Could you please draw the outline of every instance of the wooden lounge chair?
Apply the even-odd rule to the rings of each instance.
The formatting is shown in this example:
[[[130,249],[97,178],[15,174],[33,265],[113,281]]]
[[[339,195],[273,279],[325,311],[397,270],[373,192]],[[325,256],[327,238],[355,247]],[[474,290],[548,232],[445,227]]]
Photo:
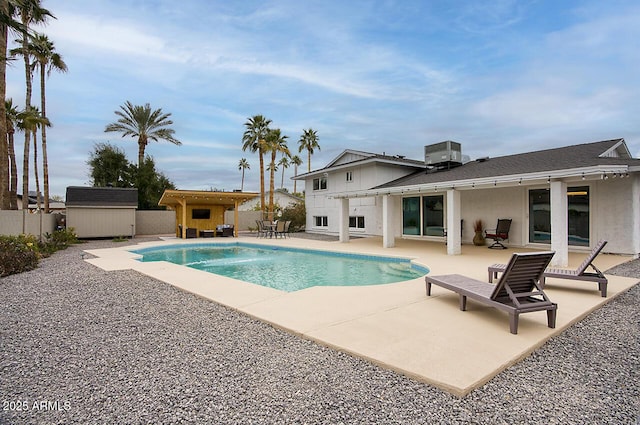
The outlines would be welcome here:
[[[594,260],[608,242],[605,240],[600,240],[587,257],[577,269],[573,270],[554,268],[546,269],[541,279],[541,286],[543,289],[546,283],[546,278],[556,278],[583,281],[594,282],[598,283],[598,287],[602,297],[607,297],[607,290],[608,280],[598,268],[593,263]],[[498,273],[504,272],[506,264],[493,264],[488,268],[489,282],[496,278]],[[595,272],[587,272],[588,267],[592,268]]]
[[[549,263],[555,252],[514,253],[496,286],[491,284],[456,274],[436,276],[425,276],[427,297],[431,295],[431,285],[436,285],[458,293],[460,298],[460,307],[462,311],[466,310],[467,296],[473,300],[507,312],[510,319],[510,330],[511,334],[517,334],[519,314],[524,313],[546,310],[547,314],[548,327],[555,328],[557,305],[550,301],[540,286],[539,281],[543,272]]]
[[[509,233],[512,219],[498,219],[497,224],[495,229],[485,230],[485,239],[493,239],[494,243],[487,248],[496,249],[496,248],[503,249],[508,249],[502,242],[509,239]]]

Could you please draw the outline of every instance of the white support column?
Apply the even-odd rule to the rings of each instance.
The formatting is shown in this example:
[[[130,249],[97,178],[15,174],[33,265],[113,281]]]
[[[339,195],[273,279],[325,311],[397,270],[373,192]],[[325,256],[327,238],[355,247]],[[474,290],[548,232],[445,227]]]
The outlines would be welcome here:
[[[339,241],[344,243],[349,242],[349,199],[347,198],[340,199],[339,218]]]
[[[556,251],[550,265],[560,267],[568,267],[568,210],[567,183],[560,181],[552,181],[550,185],[551,235],[551,250]]]
[[[634,255],[638,255],[640,252],[640,177],[636,175],[632,175],[632,202],[631,200],[632,208],[631,244],[632,242],[631,251]]]
[[[461,207],[460,192],[454,189],[447,190],[447,255],[461,255],[461,230],[460,213]]]
[[[393,200],[390,195],[382,195],[382,222],[383,244],[383,248],[390,248],[395,246],[394,223],[394,204]]]

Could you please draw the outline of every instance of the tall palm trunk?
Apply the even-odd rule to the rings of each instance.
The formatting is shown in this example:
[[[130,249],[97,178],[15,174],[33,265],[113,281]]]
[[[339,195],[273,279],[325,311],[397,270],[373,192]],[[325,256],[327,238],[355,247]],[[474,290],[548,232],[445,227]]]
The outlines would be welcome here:
[[[15,131],[12,124],[8,123],[7,128],[7,138],[10,174],[10,186],[9,190],[10,202],[10,210],[18,210],[17,201],[17,194],[18,178],[17,165],[15,151],[14,135]]]
[[[245,170],[246,169],[242,168],[242,172],[241,187],[241,193],[243,190],[244,180],[245,174]]]
[[[269,198],[268,219],[273,222],[274,214],[274,201],[275,179],[275,161],[277,152],[274,148],[271,152],[270,175],[270,181],[269,190],[270,188]]]
[[[30,131],[25,131],[24,153],[23,164],[23,187],[22,202],[23,214],[22,233],[26,233],[26,212],[28,209],[29,175],[29,157]],[[29,110],[30,106],[32,91],[32,82],[30,65],[28,39],[28,35],[26,31],[23,31],[22,36],[22,50],[25,68],[26,93],[25,100],[25,110]],[[30,19],[29,15],[26,11],[22,11],[21,16],[22,23],[25,29],[29,27]]]
[[[259,157],[260,179],[260,183],[261,205],[261,211],[262,217],[264,220],[265,202],[264,179],[264,153],[262,148],[259,148],[258,151]]]
[[[29,181],[29,153],[30,135],[25,137],[23,156],[23,174],[22,197],[22,208],[24,214],[28,209],[28,203]],[[26,233],[26,219],[23,214],[23,220],[22,233]],[[29,131],[25,131],[25,133],[29,133]]]
[[[44,212],[49,213],[49,179],[48,164],[46,138],[46,125],[42,125],[41,130],[42,157],[43,167],[44,200]],[[41,113],[43,118],[46,118],[46,108],[45,71],[45,67],[41,62],[40,67],[41,91]],[[35,142],[35,134],[34,136],[34,144]]]
[[[39,178],[38,167],[37,154],[38,150],[37,145],[37,129],[33,129],[34,154],[33,159],[35,183],[36,187],[37,210],[39,217],[39,232],[38,237],[40,241],[42,238],[42,218],[41,199]]]
[[[294,177],[297,177],[298,164],[294,164]],[[294,183],[293,192],[294,194],[297,193],[297,187],[296,185],[297,181],[298,180],[294,179]]]
[[[284,187],[284,174],[286,167],[283,166],[281,178],[281,189],[285,188]]]
[[[0,65],[0,151],[0,209],[10,209],[11,205],[9,161],[9,151],[7,133],[7,127],[5,118],[6,112],[4,101],[6,94],[6,62],[4,59]],[[6,58],[7,56],[7,47],[8,27],[4,24],[0,26],[0,58]],[[0,11],[3,15],[8,16],[8,4],[5,0],[0,3]]]

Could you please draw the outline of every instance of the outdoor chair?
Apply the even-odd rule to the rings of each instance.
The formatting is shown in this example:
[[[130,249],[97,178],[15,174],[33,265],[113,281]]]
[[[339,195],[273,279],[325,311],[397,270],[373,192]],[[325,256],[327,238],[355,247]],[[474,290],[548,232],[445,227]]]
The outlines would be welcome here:
[[[195,228],[188,228],[188,226],[185,230],[185,238],[197,238],[197,229]],[[182,225],[180,224],[178,225],[179,233],[179,237],[182,238]]]
[[[607,290],[608,280],[598,268],[593,263],[594,260],[608,242],[605,240],[600,240],[594,247],[586,258],[577,269],[573,270],[566,269],[552,268],[545,270],[540,282],[542,289],[546,283],[546,278],[554,278],[583,281],[594,282],[598,283],[598,287],[602,297],[607,297]],[[503,264],[493,264],[488,268],[489,282],[492,282],[494,278],[497,278],[498,273],[503,273],[507,265]],[[595,272],[587,272],[588,267],[592,268]]]
[[[285,226],[283,236],[288,237],[290,236],[290,230],[291,220],[287,220],[286,222],[285,220]]]
[[[268,235],[270,237],[274,236],[275,226],[271,221],[267,220],[266,220],[261,221],[261,222],[264,233],[264,234],[265,239]]]
[[[509,239],[509,235],[510,227],[513,219],[498,219],[497,224],[495,229],[491,229],[485,230],[485,238],[494,240],[494,243],[487,248],[493,249],[508,249],[502,242]]]
[[[519,314],[540,311],[547,311],[548,328],[555,328],[557,304],[550,301],[539,284],[542,274],[553,256],[554,251],[529,253],[513,254],[500,279],[496,285],[477,280],[456,274],[425,277],[427,297],[431,295],[431,286],[436,285],[458,293],[460,310],[465,311],[467,298],[509,313],[511,334],[517,334]]]
[[[216,230],[215,232],[216,236],[227,237],[233,237],[234,235],[234,225],[228,224],[221,224],[223,225],[218,225],[216,226]]]
[[[279,235],[284,238],[285,225],[285,221],[279,220],[278,220],[275,227],[274,232],[275,237],[277,238],[278,236]]]

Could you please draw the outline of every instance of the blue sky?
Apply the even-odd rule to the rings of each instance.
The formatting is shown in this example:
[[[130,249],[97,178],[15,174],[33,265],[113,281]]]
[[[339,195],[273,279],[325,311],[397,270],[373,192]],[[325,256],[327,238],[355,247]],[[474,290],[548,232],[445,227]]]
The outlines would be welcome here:
[[[423,159],[423,146],[445,140],[461,142],[463,153],[471,157],[496,156],[615,138],[624,137],[635,157],[640,156],[640,6],[636,0],[557,1],[553,0],[376,1],[292,0],[258,1],[170,0],[43,0],[43,5],[58,18],[43,28],[69,67],[68,74],[52,74],[47,83],[47,111],[53,126],[48,133],[51,194],[64,195],[66,186],[90,184],[88,158],[96,143],[108,142],[123,148],[131,162],[137,162],[137,141],[103,131],[106,124],[117,120],[114,111],[127,100],[171,112],[177,138],[184,143],[181,147],[164,142],[150,144],[147,149],[161,171],[181,189],[240,188],[239,160],[245,156],[251,165],[245,176],[245,190],[259,190],[258,155],[241,151],[243,126],[249,116],[263,114],[289,138],[289,146],[295,152],[303,129],[311,127],[318,133],[321,150],[312,157],[311,169],[321,168],[346,148]],[[15,63],[7,74],[7,94],[21,107],[24,103],[24,79],[22,63]],[[285,187],[292,189],[293,166],[285,171]],[[16,148],[21,165],[22,139],[19,135]],[[39,85],[35,79],[33,104],[38,101]],[[301,172],[307,170],[305,153]]]

